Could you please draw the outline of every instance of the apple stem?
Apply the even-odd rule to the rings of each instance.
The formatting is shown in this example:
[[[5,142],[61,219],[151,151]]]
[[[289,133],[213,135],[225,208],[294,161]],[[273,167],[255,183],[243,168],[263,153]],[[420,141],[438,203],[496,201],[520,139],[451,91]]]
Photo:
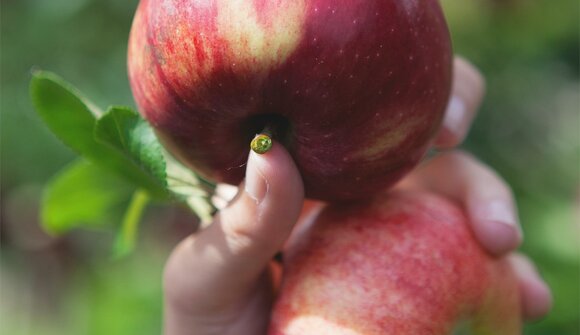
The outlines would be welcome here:
[[[250,144],[250,148],[257,154],[264,154],[269,151],[272,147],[273,143],[272,138],[272,132],[269,126],[266,126],[263,131],[256,135]]]

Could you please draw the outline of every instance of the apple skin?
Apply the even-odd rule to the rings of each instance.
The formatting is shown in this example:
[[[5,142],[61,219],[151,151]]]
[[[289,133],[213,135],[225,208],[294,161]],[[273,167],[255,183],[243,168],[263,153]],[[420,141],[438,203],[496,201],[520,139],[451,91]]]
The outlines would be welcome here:
[[[266,126],[274,128],[274,137],[288,149],[302,173],[307,197],[325,200],[346,200],[369,197],[393,184],[420,161],[440,125],[450,90],[452,55],[449,33],[438,0],[432,0],[141,0],[131,30],[128,57],[129,77],[134,97],[141,113],[154,127],[160,139],[172,154],[188,166],[207,178],[219,182],[237,184],[243,179],[250,140]]]
[[[333,205],[324,209],[311,221],[300,226],[300,231],[293,236],[284,254],[284,272],[282,286],[273,310],[269,335],[439,335],[470,330],[476,335],[521,335],[521,314],[518,282],[508,262],[504,259],[496,259],[484,252],[471,233],[465,216],[458,206],[442,197],[427,193],[406,193],[400,192],[381,196],[367,204]]]

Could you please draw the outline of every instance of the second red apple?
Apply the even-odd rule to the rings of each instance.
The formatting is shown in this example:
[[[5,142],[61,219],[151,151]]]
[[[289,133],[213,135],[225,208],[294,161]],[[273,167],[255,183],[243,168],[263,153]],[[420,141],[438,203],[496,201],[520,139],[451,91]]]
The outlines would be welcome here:
[[[323,210],[311,223],[302,224],[284,254],[284,273],[282,286],[273,313],[269,335],[439,335],[462,334],[485,335],[521,335],[520,296],[518,282],[509,262],[504,259],[496,259],[486,253],[472,235],[467,220],[461,209],[453,202],[432,194],[415,192],[384,195],[367,204],[334,205]]]

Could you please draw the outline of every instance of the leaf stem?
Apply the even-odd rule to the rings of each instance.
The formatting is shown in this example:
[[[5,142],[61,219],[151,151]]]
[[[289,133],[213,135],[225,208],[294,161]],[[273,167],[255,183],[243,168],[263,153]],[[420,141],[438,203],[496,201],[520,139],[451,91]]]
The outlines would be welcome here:
[[[120,258],[127,255],[134,249],[139,225],[143,212],[150,200],[150,196],[146,191],[139,189],[134,193],[128,208],[123,219],[120,232],[117,238],[114,250],[114,258]]]

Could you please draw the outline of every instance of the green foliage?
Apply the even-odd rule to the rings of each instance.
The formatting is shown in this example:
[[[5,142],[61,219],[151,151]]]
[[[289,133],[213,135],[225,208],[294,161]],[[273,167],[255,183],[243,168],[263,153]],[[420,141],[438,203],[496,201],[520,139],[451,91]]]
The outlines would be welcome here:
[[[41,216],[43,227],[52,234],[62,234],[68,232],[72,229],[83,226],[100,228],[114,224],[116,218],[114,213],[118,212],[120,207],[124,204],[134,188],[122,179],[99,166],[83,160],[77,160],[66,168],[47,184],[43,200]]]
[[[46,72],[35,72],[31,84],[31,94],[34,105],[40,116],[58,138],[71,148],[94,163],[122,176],[132,182],[135,186],[143,188],[156,197],[161,198],[168,197],[166,188],[165,173],[165,164],[160,145],[155,137],[151,128],[134,112],[127,108],[117,107],[112,107],[104,114],[85,98],[77,90],[57,76]]]
[[[127,191],[133,191],[134,195],[122,221],[114,251],[116,257],[125,256],[133,250],[140,220],[150,198],[157,200],[180,200],[186,203],[204,220],[209,220],[213,209],[207,200],[213,185],[207,183],[203,189],[194,173],[187,174],[180,172],[176,161],[169,159],[170,168],[167,164],[163,149],[149,124],[134,111],[127,107],[111,107],[104,113],[96,107],[73,86],[54,74],[38,71],[33,74],[30,88],[31,96],[37,112],[45,123],[60,140],[90,162],[81,161],[66,169],[48,186],[42,210],[43,226],[52,234],[62,234],[74,228],[85,226],[93,227],[110,225],[111,215],[120,204],[127,201]],[[170,176],[172,182],[168,183],[167,170],[181,177]]]
[[[162,147],[155,136],[153,131],[146,121],[141,118],[137,113],[125,107],[112,107],[96,122],[95,135],[96,139],[102,143],[107,144],[121,154],[125,161],[123,166],[132,167],[131,171],[122,170],[121,173],[127,178],[135,178],[136,175],[139,179],[134,181],[142,187],[146,189],[153,195],[163,198],[167,196],[166,165],[162,151]]]
[[[161,184],[165,184],[166,177],[164,159],[161,146],[147,122],[140,117],[135,111],[122,107],[112,107],[98,120],[95,133],[98,140],[108,144],[122,152],[128,157],[134,159],[133,163],[145,171]]]

